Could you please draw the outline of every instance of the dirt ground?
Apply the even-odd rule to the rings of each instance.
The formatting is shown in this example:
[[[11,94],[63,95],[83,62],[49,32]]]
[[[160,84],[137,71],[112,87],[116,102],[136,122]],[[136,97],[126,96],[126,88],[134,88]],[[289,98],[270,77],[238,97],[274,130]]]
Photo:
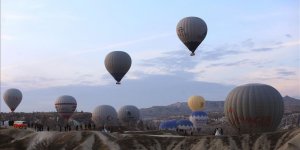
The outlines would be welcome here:
[[[135,149],[140,150],[148,149],[159,150],[213,150],[218,149],[227,150],[241,149],[245,150],[250,149],[280,149],[284,150],[288,149],[295,150],[300,149],[300,128],[279,131],[270,133],[254,134],[246,134],[238,136],[227,135],[217,137],[212,135],[194,136],[181,136],[161,131],[143,132],[126,132],[122,134],[120,133],[108,133],[97,131],[72,131],[68,132],[48,131],[36,132],[32,130],[18,129],[0,129],[0,149],[13,150],[27,149],[30,150],[69,150],[73,149],[78,150],[104,150],[109,149],[118,150],[116,149],[133,150]]]

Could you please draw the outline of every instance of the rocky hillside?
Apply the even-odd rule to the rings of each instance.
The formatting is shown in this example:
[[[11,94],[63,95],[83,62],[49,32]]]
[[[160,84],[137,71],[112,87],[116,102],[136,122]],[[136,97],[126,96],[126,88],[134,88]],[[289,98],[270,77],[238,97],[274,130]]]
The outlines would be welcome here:
[[[158,131],[152,132],[143,132],[120,134],[122,133],[106,133],[98,131],[77,131],[65,132],[49,131],[37,132],[28,130],[12,129],[0,129],[0,149],[18,150],[22,149],[35,150],[57,150],[62,149],[71,150],[105,150],[110,149],[117,150],[121,149],[128,150],[128,149],[132,150],[136,149],[143,150],[151,149],[160,150],[190,150],[213,149],[231,150],[236,149],[241,149],[245,150],[254,149],[259,149],[270,150],[277,149],[282,150],[291,149],[300,149],[300,128],[297,129],[281,131],[271,133],[255,134],[250,135],[246,134],[238,136],[223,136],[219,137],[211,136],[187,136],[189,137],[174,135],[167,133],[163,133]]]
[[[147,119],[154,118],[167,118],[171,116],[181,116],[188,115],[192,112],[191,111],[188,107],[186,102],[178,102],[173,104],[165,106],[155,106],[148,108],[142,108],[141,111],[142,116]],[[288,96],[284,96],[283,99],[285,107],[285,113],[296,112],[300,112],[300,100]],[[206,101],[206,105],[204,111],[209,112],[216,112],[223,113],[224,105],[224,101]]]

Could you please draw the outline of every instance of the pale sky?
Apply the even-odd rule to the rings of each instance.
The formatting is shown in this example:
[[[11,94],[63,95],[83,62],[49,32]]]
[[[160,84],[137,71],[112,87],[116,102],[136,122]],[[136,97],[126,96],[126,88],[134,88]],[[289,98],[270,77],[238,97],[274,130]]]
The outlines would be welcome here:
[[[231,0],[214,2],[193,0],[181,1],[177,0],[169,1],[144,1],[136,0],[118,1],[108,0],[90,1],[74,0],[70,1],[48,0],[1,0],[1,111],[8,112],[8,108],[3,101],[2,94],[7,88],[19,88],[23,94],[23,99],[16,111],[55,111],[54,102],[57,97],[66,94],[74,96],[77,100],[78,110],[91,111],[98,105],[106,104],[118,108],[127,104],[135,105],[140,108],[169,104],[186,101],[190,95],[201,95],[208,100],[225,100],[229,91],[236,86],[249,83],[264,83],[275,87],[283,96],[288,95],[300,99],[300,5],[298,0],[271,0],[237,1]],[[206,38],[198,48],[194,57],[189,56],[190,53],[177,37],[175,28],[179,20],[188,16],[194,16],[202,18],[208,26],[208,32]],[[122,85],[118,86],[106,70],[104,64],[104,59],[107,53],[117,50],[125,51],[132,57],[132,67],[122,81]]]

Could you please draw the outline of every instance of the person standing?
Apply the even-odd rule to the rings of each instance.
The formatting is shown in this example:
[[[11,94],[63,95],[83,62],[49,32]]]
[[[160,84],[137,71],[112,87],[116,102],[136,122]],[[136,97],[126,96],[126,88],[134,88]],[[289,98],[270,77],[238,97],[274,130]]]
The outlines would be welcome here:
[[[219,128],[216,128],[215,132],[215,136],[220,136],[221,135],[220,130]]]

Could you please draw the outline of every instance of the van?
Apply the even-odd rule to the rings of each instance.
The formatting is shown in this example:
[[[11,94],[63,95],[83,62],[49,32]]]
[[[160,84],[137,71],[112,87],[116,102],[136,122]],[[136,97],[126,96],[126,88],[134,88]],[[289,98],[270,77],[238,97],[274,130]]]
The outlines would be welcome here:
[[[13,127],[16,128],[22,129],[26,129],[27,127],[28,126],[26,121],[14,121]]]

